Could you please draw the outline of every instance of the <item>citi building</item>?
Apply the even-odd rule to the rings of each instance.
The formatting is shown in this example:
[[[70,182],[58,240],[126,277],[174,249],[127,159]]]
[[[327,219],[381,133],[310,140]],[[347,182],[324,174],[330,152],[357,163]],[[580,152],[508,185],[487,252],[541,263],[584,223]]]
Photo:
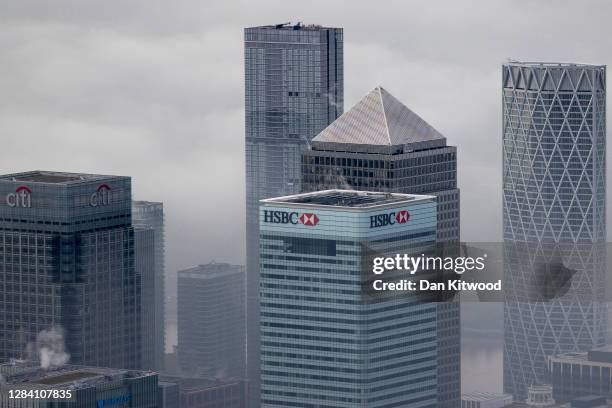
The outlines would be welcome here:
[[[0,176],[0,360],[37,357],[28,354],[42,331],[53,329],[64,333],[65,347],[72,363],[108,367],[137,368],[140,364],[140,321],[141,283],[134,264],[134,233],[131,222],[131,179],[127,177],[34,171],[30,172]]]
[[[329,407],[437,407],[437,343],[436,304],[416,301],[408,296],[379,296],[369,290],[368,281],[372,276],[371,253],[392,255],[410,250],[420,253],[436,243],[436,202],[433,196],[334,190],[322,191],[262,200],[260,209],[261,327],[261,407],[291,407],[306,406]]]

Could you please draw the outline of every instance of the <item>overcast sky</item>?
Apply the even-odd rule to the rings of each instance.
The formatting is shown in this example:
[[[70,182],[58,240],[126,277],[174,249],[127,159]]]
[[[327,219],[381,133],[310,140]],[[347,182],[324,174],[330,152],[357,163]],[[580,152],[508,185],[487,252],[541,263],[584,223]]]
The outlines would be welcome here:
[[[210,261],[244,262],[244,198],[243,27],[292,21],[344,27],[345,39],[345,110],[379,83],[442,133],[459,149],[459,182],[461,190],[463,239],[475,241],[493,240],[500,237],[501,203],[501,127],[500,66],[508,57],[526,60],[547,60],[609,64],[612,60],[612,1],[539,0],[423,1],[318,1],[200,1],[55,1],[1,0],[0,9],[0,173],[38,169],[132,175],[135,198],[165,202],[167,216],[167,267],[172,270]]]

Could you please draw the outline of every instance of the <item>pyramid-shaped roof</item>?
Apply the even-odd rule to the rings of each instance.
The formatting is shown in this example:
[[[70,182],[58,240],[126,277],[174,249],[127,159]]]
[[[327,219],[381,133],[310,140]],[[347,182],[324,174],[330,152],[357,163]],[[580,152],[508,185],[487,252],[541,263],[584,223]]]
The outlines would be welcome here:
[[[391,148],[395,146],[432,144],[426,142],[431,142],[435,145],[445,145],[446,138],[416,114],[380,86],[375,88],[358,103],[342,115],[313,139],[313,144],[320,147],[325,143],[331,143],[339,145],[365,145]]]

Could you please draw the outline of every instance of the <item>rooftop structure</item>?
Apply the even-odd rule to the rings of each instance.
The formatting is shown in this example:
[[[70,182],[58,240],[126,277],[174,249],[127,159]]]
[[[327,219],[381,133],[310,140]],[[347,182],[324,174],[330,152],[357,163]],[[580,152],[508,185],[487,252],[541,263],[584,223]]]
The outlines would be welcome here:
[[[313,149],[332,150],[373,153],[400,153],[422,149],[446,146],[446,138],[419,116],[408,108],[383,88],[379,86],[375,88],[357,104],[326,128],[313,139],[312,144]]]
[[[302,208],[314,207],[318,208],[333,207],[339,207],[349,209],[362,209],[383,208],[389,206],[395,206],[403,202],[414,202],[422,200],[432,200],[433,196],[391,193],[383,193],[363,191],[343,190],[325,190],[323,191],[313,192],[294,195],[261,200],[261,204],[290,206],[294,206]]]
[[[173,376],[164,376],[160,377],[160,383],[163,386],[170,384],[177,384],[179,391],[180,408],[205,408],[212,407],[235,408],[244,408],[247,400],[247,383],[244,379],[236,378],[229,378],[221,380],[217,379]]]
[[[285,30],[308,30],[315,31],[323,29],[327,29],[330,27],[324,27],[320,25],[316,24],[305,24],[301,22],[291,23],[293,22],[287,22],[283,23],[263,26],[253,27],[250,28],[262,29]]]
[[[116,176],[101,175],[78,173],[57,172],[43,171],[37,170],[28,172],[9,174],[0,176],[0,181],[21,182],[49,184],[61,184],[63,185],[76,184],[111,178],[115,178]]]
[[[470,393],[464,394],[461,397],[461,408],[502,408],[512,403],[513,399],[512,395],[487,392],[474,392]]]
[[[9,363],[0,364],[0,373],[4,378],[6,386],[18,385],[24,388],[33,389],[68,388],[73,389],[88,388],[127,379],[131,379],[153,375],[156,375],[149,371],[114,369],[110,368],[92,367],[73,365],[66,365],[61,367],[45,369],[41,368],[38,363],[26,361],[13,361]]]
[[[508,62],[513,65],[529,67],[534,67],[567,68],[604,68],[606,65],[601,65],[581,63],[559,62],[528,61],[520,61],[509,59]]]

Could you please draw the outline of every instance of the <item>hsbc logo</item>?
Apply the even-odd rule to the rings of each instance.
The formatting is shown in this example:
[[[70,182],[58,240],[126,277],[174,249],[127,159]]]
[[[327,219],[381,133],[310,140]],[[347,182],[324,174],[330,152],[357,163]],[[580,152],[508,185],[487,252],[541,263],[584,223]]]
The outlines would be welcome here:
[[[395,217],[397,223],[402,224],[406,223],[409,220],[410,216],[409,212],[405,210],[402,210],[398,211]]]
[[[301,223],[306,226],[315,226],[319,223],[319,218],[317,214],[311,213],[305,213],[278,211],[272,211],[264,210],[264,223],[285,224],[291,224],[296,225]]]
[[[110,204],[110,194],[111,188],[106,183],[102,183],[97,189],[90,197],[90,201],[89,203],[91,207],[105,206]]]
[[[16,208],[31,208],[31,197],[32,191],[29,187],[25,186],[21,186],[16,189],[15,193],[8,193],[6,197],[6,202],[9,207]]]
[[[303,213],[300,217],[299,219],[301,223],[307,226],[315,226],[318,224],[319,220],[318,216],[316,214],[312,213]]]
[[[410,213],[406,210],[399,210],[398,212],[394,211],[389,213],[381,214],[370,216],[370,228],[375,228],[382,227],[390,225],[399,224],[403,224],[407,223],[410,218]]]

